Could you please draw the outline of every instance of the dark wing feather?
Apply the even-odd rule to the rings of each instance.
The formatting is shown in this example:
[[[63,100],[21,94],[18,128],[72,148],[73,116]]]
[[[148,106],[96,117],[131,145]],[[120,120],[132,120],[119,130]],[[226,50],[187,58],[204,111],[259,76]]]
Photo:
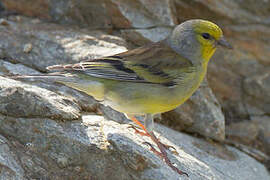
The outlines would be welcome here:
[[[189,61],[183,58],[169,47],[163,42],[155,43],[148,46],[143,47],[132,50],[112,56],[105,57],[103,58],[84,61],[76,64],[61,65],[57,65],[48,67],[49,70],[60,70],[64,71],[82,73],[86,74],[90,76],[108,79],[137,82],[146,83],[162,84],[167,86],[171,86],[175,84],[173,79],[177,78],[175,74],[171,74],[167,73],[167,69],[180,69],[191,65]]]
[[[63,71],[72,72],[83,73],[91,76],[96,77],[107,79],[120,80],[125,81],[146,82],[143,78],[139,77],[134,71],[130,69],[125,67],[121,57],[115,56],[108,56],[110,57],[105,57],[100,59],[96,59],[84,61],[80,62],[81,63],[62,65],[56,65],[47,67],[48,70],[59,70]]]

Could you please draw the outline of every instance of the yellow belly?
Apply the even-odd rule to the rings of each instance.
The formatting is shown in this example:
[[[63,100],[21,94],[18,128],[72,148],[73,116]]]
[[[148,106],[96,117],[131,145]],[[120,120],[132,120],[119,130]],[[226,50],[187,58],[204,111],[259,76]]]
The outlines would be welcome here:
[[[117,84],[113,87],[107,88],[111,90],[105,92],[104,100],[105,104],[109,106],[118,111],[129,114],[154,114],[166,112],[174,109],[185,102],[192,94],[196,91],[204,77],[205,72],[190,75],[190,77],[186,77],[186,81],[184,81],[172,88],[160,85],[146,84],[138,83],[136,84],[128,82],[122,82]]]
[[[129,114],[155,114],[169,111],[175,108],[185,102],[192,94],[196,90],[195,88],[185,92],[181,91],[181,89],[176,87],[173,89],[156,87],[150,86],[149,87],[145,86],[141,89],[138,85],[131,91],[136,91],[136,93],[130,93],[126,94],[125,92],[119,91],[108,92],[105,96],[104,103],[109,106],[118,111]]]
[[[156,84],[149,84],[129,82],[118,81],[102,79],[98,78],[90,78],[88,77],[87,81],[83,80],[83,82],[61,82],[66,85],[76,89],[84,92],[92,96],[99,101],[103,101],[105,105],[108,105],[117,111],[122,112],[128,114],[154,114],[166,112],[174,109],[178,106],[185,102],[196,90],[199,86],[205,75],[206,71],[206,66],[199,71],[186,75],[183,81],[177,85],[173,87],[167,87],[162,85]]]

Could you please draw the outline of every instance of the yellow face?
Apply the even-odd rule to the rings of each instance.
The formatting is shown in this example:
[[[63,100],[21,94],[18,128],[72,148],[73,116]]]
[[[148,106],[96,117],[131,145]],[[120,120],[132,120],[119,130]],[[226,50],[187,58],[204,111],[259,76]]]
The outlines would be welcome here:
[[[198,23],[194,24],[194,32],[196,33],[196,37],[199,42],[201,45],[201,53],[203,58],[207,63],[214,53],[216,49],[217,43],[223,36],[223,33],[221,29],[215,24],[211,22],[202,20]]]

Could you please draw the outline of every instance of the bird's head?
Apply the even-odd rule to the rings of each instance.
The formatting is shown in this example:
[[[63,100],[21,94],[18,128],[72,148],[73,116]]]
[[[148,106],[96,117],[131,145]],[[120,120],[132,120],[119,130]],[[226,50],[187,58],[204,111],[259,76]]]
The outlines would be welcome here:
[[[211,58],[215,51],[218,46],[224,47],[232,50],[232,47],[224,38],[222,30],[215,24],[209,21],[196,19],[197,20],[192,20],[186,21],[178,26],[174,29],[170,38],[171,43],[174,49],[180,54],[193,61],[208,62],[210,58]]]

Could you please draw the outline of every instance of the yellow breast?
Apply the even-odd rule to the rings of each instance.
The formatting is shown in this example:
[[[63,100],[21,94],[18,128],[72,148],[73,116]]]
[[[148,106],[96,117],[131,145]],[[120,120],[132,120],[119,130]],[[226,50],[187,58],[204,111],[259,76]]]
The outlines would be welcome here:
[[[111,90],[105,93],[105,103],[110,106],[114,109],[121,112],[129,114],[154,114],[166,112],[174,109],[178,106],[182,104],[196,91],[203,79],[205,75],[206,71],[206,67],[202,67],[195,72],[189,74],[185,76],[183,81],[174,87],[169,88],[161,85],[149,84],[138,83],[120,82],[116,84],[113,87],[107,88]]]

